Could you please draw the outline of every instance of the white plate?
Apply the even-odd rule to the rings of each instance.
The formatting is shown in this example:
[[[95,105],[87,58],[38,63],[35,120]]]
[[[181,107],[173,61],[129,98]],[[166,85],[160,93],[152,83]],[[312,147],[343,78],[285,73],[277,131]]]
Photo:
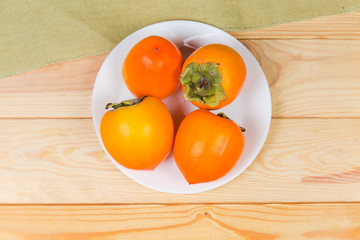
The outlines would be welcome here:
[[[236,39],[222,30],[206,24],[190,21],[168,21],[151,25],[134,32],[123,40],[113,49],[104,62],[97,76],[93,91],[92,101],[93,119],[97,136],[104,150],[112,161],[122,172],[135,181],[151,189],[169,193],[197,193],[218,187],[230,181],[244,171],[253,161],[264,144],[270,126],[271,116],[271,98],[268,83],[261,68],[252,54]],[[161,36],[173,42],[179,47],[185,58],[195,49],[210,43],[218,43],[226,45],[234,49],[243,57],[247,70],[247,76],[242,90],[236,99],[231,104],[213,113],[223,112],[240,126],[246,127],[244,150],[239,160],[232,170],[225,176],[215,181],[204,183],[189,185],[176,166],[172,153],[153,171],[143,171],[131,170],[121,166],[107,153],[100,136],[100,125],[101,119],[105,112],[105,105],[110,102],[119,102],[123,100],[134,98],[125,85],[122,76],[122,64],[129,51],[138,42],[149,35],[156,35]],[[176,130],[184,116],[197,108],[182,99],[182,91],[180,87],[177,92],[163,101],[173,116]]]

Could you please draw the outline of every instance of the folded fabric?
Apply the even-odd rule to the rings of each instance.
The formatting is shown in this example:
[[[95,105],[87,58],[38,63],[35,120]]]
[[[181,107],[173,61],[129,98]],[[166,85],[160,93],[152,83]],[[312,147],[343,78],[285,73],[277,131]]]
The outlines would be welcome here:
[[[108,52],[125,37],[136,30],[152,23],[169,20],[192,20],[207,23],[228,31],[240,31],[261,28],[276,24],[352,11],[360,9],[360,0],[276,0],[190,0],[154,0],[150,1],[140,0],[127,1],[109,0],[88,0],[76,1],[72,0],[52,1],[20,0],[1,0],[0,5],[0,77],[6,77],[57,62]]]

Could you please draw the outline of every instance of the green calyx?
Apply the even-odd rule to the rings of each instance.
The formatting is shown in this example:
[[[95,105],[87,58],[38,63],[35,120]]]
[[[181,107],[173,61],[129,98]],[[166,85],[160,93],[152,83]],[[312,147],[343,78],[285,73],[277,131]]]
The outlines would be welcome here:
[[[219,64],[213,62],[205,63],[200,65],[194,62],[186,66],[185,70],[180,76],[180,81],[186,89],[184,95],[185,100],[188,101],[201,102],[199,103],[205,104],[211,107],[215,107],[219,105],[221,101],[225,100],[225,93],[223,87],[221,86],[222,80],[222,75],[218,68],[219,68]]]
[[[141,102],[142,102],[143,99],[147,97],[146,96],[144,97],[134,99],[126,100],[119,103],[108,103],[105,107],[105,109],[113,108],[114,110],[121,107],[132,106],[137,104]]]

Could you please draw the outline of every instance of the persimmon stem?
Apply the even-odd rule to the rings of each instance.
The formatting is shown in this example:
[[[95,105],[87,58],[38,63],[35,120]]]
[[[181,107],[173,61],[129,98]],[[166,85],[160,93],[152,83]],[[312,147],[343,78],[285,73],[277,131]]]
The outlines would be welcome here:
[[[208,86],[209,84],[209,79],[205,78],[207,77],[202,77],[200,81],[201,81],[198,87],[200,89],[201,89]]]
[[[226,116],[223,112],[221,112],[216,115],[218,116],[226,119],[230,119],[230,118]]]
[[[221,112],[216,115],[225,119],[232,120],[230,118],[226,116],[223,112]],[[246,129],[244,127],[240,126],[239,127],[243,133],[244,131],[245,133]]]
[[[141,102],[142,102],[143,99],[147,97],[148,96],[144,96],[144,97],[133,99],[123,101],[119,103],[108,103],[105,107],[105,109],[113,108],[114,110],[121,107],[132,106],[137,104]]]

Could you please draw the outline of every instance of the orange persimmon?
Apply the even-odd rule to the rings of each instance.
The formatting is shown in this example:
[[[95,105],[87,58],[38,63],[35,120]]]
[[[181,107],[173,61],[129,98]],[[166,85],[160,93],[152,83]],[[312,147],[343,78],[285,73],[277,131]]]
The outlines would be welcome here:
[[[246,66],[241,56],[233,49],[225,45],[219,44],[208,44],[196,50],[186,59],[182,69],[180,80],[184,90],[184,96],[185,100],[189,101],[197,107],[205,109],[218,109],[231,103],[238,95],[242,87],[246,77]]]
[[[236,123],[229,119],[222,113],[216,115],[205,109],[198,109],[189,114],[181,123],[176,135],[174,145],[174,157],[177,165],[188,183],[193,184],[212,181],[219,179],[231,170],[238,160],[243,150],[245,140],[242,132],[244,129],[240,128]]]
[[[137,43],[130,51],[124,61],[122,71],[124,81],[129,91],[137,97],[152,96],[163,99],[174,93],[180,85],[179,78],[183,62],[183,58],[181,53],[177,46],[165,38],[157,36],[149,36]]]
[[[152,97],[146,97],[124,101],[118,104],[108,104],[107,108],[111,107],[115,110],[107,111],[101,120],[100,127],[101,138],[107,151],[118,163],[127,168],[141,170],[154,170],[160,163],[170,152],[172,148],[174,132],[173,120],[167,108],[159,99]]]

